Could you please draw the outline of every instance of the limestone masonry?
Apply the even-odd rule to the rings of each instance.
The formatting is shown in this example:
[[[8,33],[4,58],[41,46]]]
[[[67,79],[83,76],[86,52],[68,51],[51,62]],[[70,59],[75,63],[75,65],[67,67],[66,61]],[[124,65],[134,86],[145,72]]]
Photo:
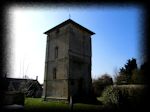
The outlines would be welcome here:
[[[49,100],[66,100],[68,101],[70,96],[77,97],[83,96],[87,96],[90,94],[92,82],[91,77],[91,58],[92,54],[91,47],[91,35],[96,34],[82,26],[70,19],[69,19],[64,22],[45,32],[44,34],[48,35],[47,36],[46,54],[45,61],[44,85],[43,96],[44,99]]]

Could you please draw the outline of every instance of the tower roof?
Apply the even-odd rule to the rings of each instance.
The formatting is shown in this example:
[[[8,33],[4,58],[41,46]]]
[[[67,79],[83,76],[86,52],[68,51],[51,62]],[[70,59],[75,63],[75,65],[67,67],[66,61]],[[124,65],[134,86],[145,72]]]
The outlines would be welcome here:
[[[57,29],[58,28],[59,28],[67,24],[71,23],[76,26],[91,34],[91,35],[95,34],[95,33],[82,26],[74,21],[70,19],[69,19],[65,21],[56,26],[49,30],[43,33],[46,34]]]

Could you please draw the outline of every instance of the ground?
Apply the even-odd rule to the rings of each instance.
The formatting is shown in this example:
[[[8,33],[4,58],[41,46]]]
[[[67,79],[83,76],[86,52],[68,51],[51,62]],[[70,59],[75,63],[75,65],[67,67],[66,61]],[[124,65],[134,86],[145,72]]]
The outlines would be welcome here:
[[[25,102],[25,106],[24,109],[28,111],[32,111],[33,110],[34,112],[37,111],[60,111],[58,112],[63,111],[67,112],[71,111],[73,110],[74,112],[79,111],[83,111],[81,112],[86,111],[86,112],[89,111],[93,112],[98,111],[103,111],[103,112],[108,110],[112,108],[107,108],[103,105],[102,104],[100,105],[88,104],[76,103],[73,105],[73,109],[71,110],[71,106],[67,103],[63,102],[47,102],[42,100],[44,99],[38,98],[26,98]]]

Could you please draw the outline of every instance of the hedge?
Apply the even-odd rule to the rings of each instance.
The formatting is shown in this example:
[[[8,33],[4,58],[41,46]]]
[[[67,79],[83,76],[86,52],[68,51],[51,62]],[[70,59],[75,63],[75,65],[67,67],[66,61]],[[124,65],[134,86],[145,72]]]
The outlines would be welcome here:
[[[135,107],[141,105],[142,102],[145,94],[145,90],[146,86],[142,85],[117,85],[115,86],[109,86],[104,90],[102,94],[101,99],[103,103],[104,104],[109,105],[113,105],[121,107],[124,106],[124,107],[128,106],[131,107]]]

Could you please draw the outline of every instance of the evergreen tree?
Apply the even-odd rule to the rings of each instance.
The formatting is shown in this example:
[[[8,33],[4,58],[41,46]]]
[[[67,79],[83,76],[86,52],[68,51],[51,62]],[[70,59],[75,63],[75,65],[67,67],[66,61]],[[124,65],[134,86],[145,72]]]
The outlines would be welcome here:
[[[119,74],[116,78],[116,83],[119,84],[126,84],[133,83],[133,79],[132,74],[133,76],[133,71],[134,71],[138,69],[137,66],[136,59],[134,58],[130,59],[129,59],[125,65],[123,66],[125,67],[120,68]]]

